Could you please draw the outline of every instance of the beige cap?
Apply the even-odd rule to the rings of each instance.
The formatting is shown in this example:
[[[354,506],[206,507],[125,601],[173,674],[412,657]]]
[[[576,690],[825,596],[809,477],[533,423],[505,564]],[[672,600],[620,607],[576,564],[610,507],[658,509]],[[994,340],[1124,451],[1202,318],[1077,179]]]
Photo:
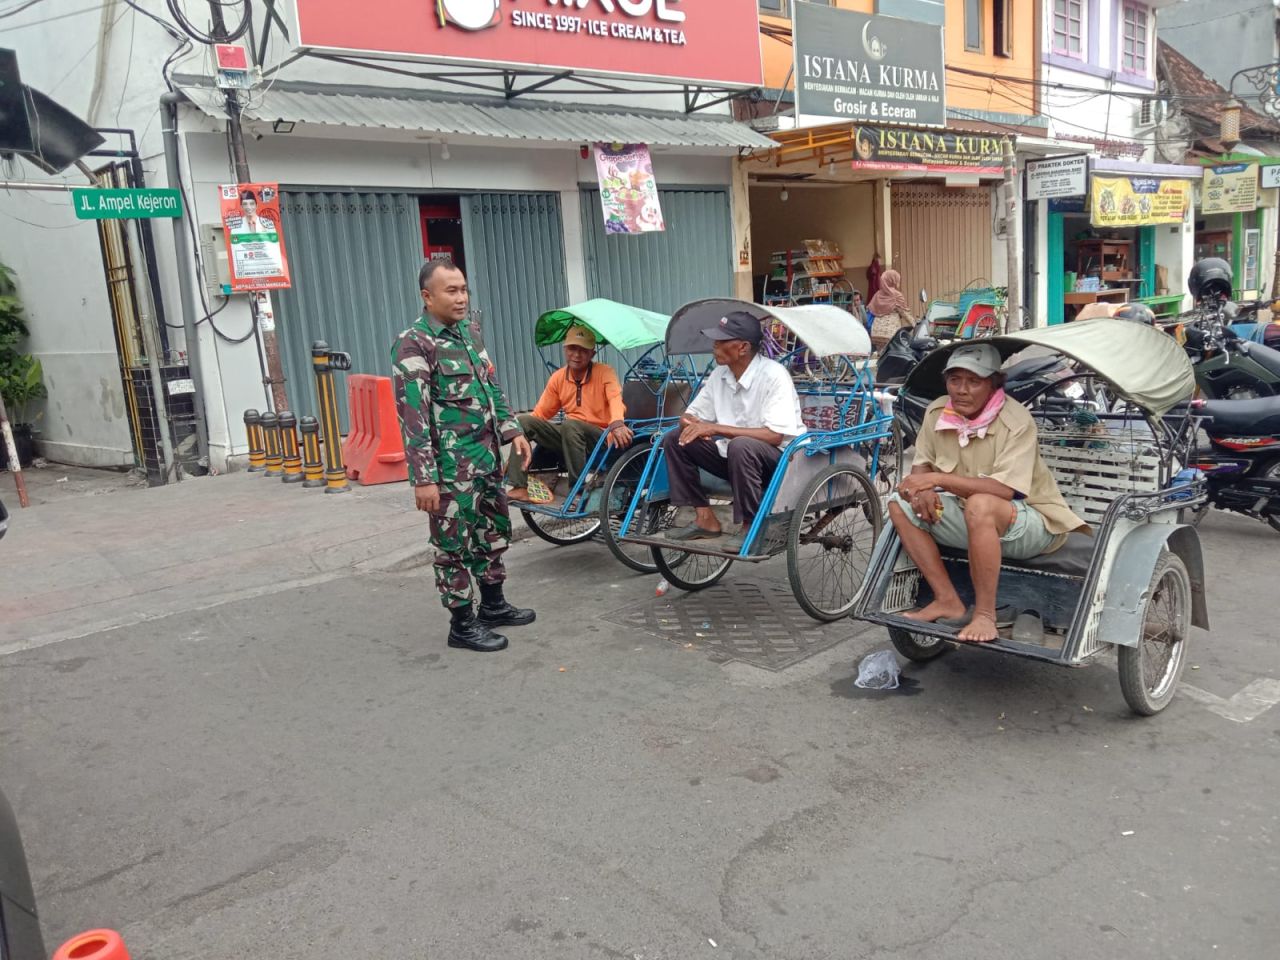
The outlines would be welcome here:
[[[585,326],[575,325],[568,329],[563,342],[565,346],[576,346],[595,351],[597,345],[597,340],[595,334]]]

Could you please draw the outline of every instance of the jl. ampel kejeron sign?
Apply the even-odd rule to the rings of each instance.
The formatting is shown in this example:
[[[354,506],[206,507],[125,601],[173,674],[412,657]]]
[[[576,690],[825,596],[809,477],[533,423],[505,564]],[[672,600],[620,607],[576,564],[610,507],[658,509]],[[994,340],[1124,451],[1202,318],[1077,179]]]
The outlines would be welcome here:
[[[296,49],[442,62],[536,68],[702,82],[734,86],[759,86],[762,81],[757,0],[378,0],[353,12],[351,0],[291,0],[291,33]]]
[[[944,57],[942,27],[893,17],[867,15],[795,0],[794,7],[793,39],[795,63],[796,113],[801,126],[846,119],[867,123],[907,123],[925,128],[946,126]]]

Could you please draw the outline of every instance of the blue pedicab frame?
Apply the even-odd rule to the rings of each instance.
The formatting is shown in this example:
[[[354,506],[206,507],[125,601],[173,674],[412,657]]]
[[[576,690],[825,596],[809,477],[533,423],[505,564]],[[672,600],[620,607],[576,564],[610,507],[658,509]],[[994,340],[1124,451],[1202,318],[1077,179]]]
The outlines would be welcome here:
[[[745,310],[760,319],[766,330],[764,351],[792,370],[800,397],[832,400],[837,424],[829,429],[812,429],[787,443],[763,495],[760,512],[750,525],[741,548],[732,554],[718,547],[717,540],[678,542],[666,539],[651,521],[656,512],[674,518],[660,436],[646,449],[643,468],[632,487],[617,535],[621,544],[649,548],[654,565],[667,581],[685,590],[700,590],[717,582],[735,561],[759,563],[786,551],[790,583],[798,603],[812,618],[828,622],[847,615],[853,606],[883,520],[882,495],[871,478],[881,472],[881,448],[893,435],[893,415],[883,407],[867,362],[872,347],[866,330],[845,311],[834,306],[769,307],[738,300],[715,298],[691,302],[676,311],[666,331],[667,355],[710,354],[712,345],[700,332],[731,310]],[[727,483],[703,473],[704,485],[713,501],[729,500]],[[663,430],[661,436],[681,428],[678,423]]]
[[[606,479],[619,461],[647,448],[653,437],[676,421],[702,377],[690,358],[668,358],[662,353],[668,316],[601,297],[541,314],[535,328],[535,346],[542,348],[561,344],[570,326],[582,325],[593,331],[600,345],[622,350],[644,349],[642,355],[631,361],[621,379],[627,411],[640,410],[641,416],[627,416],[623,422],[635,433],[631,446],[621,451],[607,445],[607,434],[602,434],[588,455],[584,471],[559,502],[551,504],[514,503],[527,525],[538,537],[557,545],[571,545],[599,537],[621,561],[640,572],[656,571],[646,552],[619,544],[614,535],[619,524],[616,509],[611,515],[602,496]],[[550,373],[561,365],[543,356]],[[531,463],[531,473],[539,472]]]

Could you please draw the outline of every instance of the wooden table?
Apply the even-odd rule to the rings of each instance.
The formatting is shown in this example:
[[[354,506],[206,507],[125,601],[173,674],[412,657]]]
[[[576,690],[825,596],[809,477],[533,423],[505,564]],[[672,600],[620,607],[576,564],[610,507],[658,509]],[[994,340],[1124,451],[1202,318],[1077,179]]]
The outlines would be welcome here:
[[[1071,321],[1082,306],[1098,302],[1127,302],[1129,298],[1129,290],[1122,288],[1108,288],[1097,291],[1079,292],[1070,292],[1065,294],[1063,298],[1064,306],[1071,309],[1065,312],[1064,321]]]

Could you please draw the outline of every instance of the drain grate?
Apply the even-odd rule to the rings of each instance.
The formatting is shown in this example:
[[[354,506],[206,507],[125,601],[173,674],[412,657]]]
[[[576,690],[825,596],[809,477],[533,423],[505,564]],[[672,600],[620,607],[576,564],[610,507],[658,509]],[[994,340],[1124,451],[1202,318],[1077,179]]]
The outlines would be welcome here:
[[[787,587],[741,580],[718,584],[705,590],[647,599],[607,614],[603,619],[642,631],[677,644],[694,643],[722,662],[735,660],[773,671],[784,670],[851,637],[851,621],[822,624],[815,622],[801,610]]]

